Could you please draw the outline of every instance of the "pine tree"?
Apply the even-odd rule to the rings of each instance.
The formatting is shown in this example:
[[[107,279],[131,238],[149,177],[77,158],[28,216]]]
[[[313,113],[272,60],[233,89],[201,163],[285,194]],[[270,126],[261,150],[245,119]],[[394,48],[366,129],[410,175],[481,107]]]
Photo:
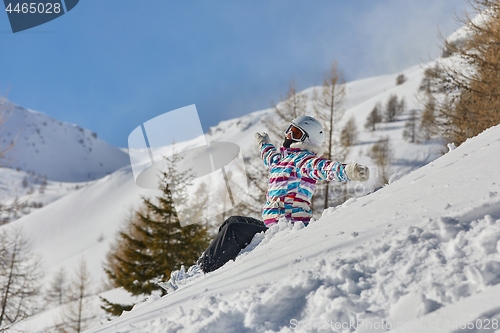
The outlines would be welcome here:
[[[198,223],[181,226],[177,212],[175,202],[189,202],[187,188],[192,178],[189,171],[180,172],[176,168],[181,159],[177,155],[167,159],[166,171],[162,172],[159,185],[162,195],[152,199],[142,197],[143,204],[141,208],[133,213],[126,226],[119,234],[117,243],[108,254],[105,270],[113,286],[117,287],[121,286],[133,295],[148,295],[156,290],[165,291],[157,285],[158,281],[169,279],[170,273],[181,265],[189,266],[195,263],[210,241],[208,228],[203,224]],[[130,307],[130,305],[122,305],[104,301],[103,308],[107,311],[115,314]],[[192,218],[195,222],[203,207],[194,207],[194,209],[186,209],[184,218]]]
[[[192,202],[190,206],[193,210],[195,210],[197,215],[202,217],[196,220],[202,220],[203,213],[209,211],[210,207],[208,207],[209,195],[213,195],[209,191],[207,183],[201,182],[198,186],[196,190],[196,195],[191,198]],[[218,229],[219,224],[215,218],[211,218],[211,219],[203,222],[203,225],[209,230],[210,238],[217,233],[213,231]],[[227,207],[227,212],[230,212],[232,210],[228,206],[224,206],[225,203],[221,205],[225,210]],[[211,214],[208,216],[212,216]]]

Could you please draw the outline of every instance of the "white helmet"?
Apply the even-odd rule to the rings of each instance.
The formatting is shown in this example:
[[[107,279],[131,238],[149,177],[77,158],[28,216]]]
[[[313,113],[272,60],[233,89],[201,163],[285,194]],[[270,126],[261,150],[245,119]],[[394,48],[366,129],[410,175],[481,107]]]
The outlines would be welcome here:
[[[307,134],[307,138],[305,140],[309,139],[313,144],[320,146],[322,145],[324,137],[324,131],[323,127],[319,121],[314,118],[310,116],[300,116],[292,120],[291,124],[303,130]]]

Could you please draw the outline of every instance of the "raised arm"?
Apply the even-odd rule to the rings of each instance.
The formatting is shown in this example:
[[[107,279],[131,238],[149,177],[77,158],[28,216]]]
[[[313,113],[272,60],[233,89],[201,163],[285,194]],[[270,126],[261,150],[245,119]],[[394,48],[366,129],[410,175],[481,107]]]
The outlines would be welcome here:
[[[331,161],[324,158],[308,156],[298,162],[297,168],[301,174],[313,179],[330,181],[335,180],[340,182],[355,181],[368,181],[370,174],[368,167],[360,165],[356,163],[348,164],[347,165],[336,161]]]
[[[256,133],[255,136],[259,146],[261,158],[262,158],[266,167],[270,168],[279,162],[281,158],[281,155],[274,145],[270,143],[269,137],[267,133]]]
[[[297,162],[297,168],[301,175],[317,180],[324,180],[329,181],[336,180],[340,182],[346,182],[350,180],[347,176],[345,172],[345,165],[339,162],[327,160],[327,159],[310,155]]]

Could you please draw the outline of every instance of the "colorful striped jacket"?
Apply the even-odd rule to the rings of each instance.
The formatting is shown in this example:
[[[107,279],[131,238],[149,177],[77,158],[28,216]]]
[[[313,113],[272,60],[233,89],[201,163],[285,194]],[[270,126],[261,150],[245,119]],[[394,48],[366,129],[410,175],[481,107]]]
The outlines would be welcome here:
[[[262,212],[264,223],[268,226],[278,221],[281,216],[292,222],[301,221],[307,226],[312,216],[311,201],[318,180],[345,182],[349,180],[345,173],[343,164],[323,158],[317,156],[310,144],[301,142],[292,144],[291,148],[281,147],[279,152],[274,145],[267,143],[261,144],[260,153],[265,165],[269,169],[270,175],[266,202]]]

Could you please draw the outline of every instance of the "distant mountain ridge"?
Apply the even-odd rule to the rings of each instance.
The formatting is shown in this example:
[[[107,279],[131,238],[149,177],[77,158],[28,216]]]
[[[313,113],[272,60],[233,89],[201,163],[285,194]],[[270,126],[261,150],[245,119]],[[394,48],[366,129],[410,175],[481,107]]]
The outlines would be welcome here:
[[[4,103],[0,105],[3,123],[0,127],[0,145],[5,148],[14,142],[13,148],[7,152],[6,157],[1,166],[32,172],[53,181],[72,182],[82,182],[101,178],[128,164],[130,159],[125,152],[109,144],[98,138],[96,133],[79,126],[56,120],[42,113],[30,110],[15,104],[5,99]]]

